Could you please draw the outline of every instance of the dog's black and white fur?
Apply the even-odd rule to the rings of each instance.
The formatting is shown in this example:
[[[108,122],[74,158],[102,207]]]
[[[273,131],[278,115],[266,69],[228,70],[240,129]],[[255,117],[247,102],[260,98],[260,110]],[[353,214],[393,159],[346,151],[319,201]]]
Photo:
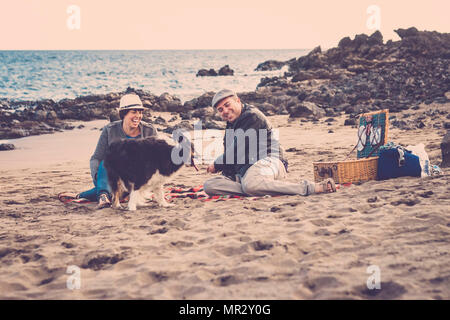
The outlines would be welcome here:
[[[184,163],[176,164],[171,160],[172,149],[176,146],[169,144],[166,140],[156,137],[149,137],[142,139],[124,139],[111,144],[104,160],[104,165],[107,171],[110,186],[112,190],[113,202],[112,204],[113,208],[120,208],[119,198],[126,189],[130,193],[128,205],[128,209],[132,211],[136,210],[137,205],[143,205],[144,197],[148,192],[153,192],[155,201],[161,206],[167,207],[170,206],[166,201],[164,197],[163,188],[164,183],[178,171],[182,167]]]

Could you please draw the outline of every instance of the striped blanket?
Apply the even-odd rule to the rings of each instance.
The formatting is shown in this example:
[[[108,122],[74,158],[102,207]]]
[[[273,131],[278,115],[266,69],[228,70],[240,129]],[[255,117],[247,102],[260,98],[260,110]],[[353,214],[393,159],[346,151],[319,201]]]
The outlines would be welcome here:
[[[255,200],[265,198],[270,196],[250,197],[241,196],[233,195],[229,195],[209,196],[205,193],[203,189],[203,185],[186,189],[174,187],[165,188],[165,198],[167,202],[172,202],[174,199],[183,198],[197,199],[201,201],[223,201],[235,199],[248,199]],[[59,196],[59,200],[64,203],[90,203],[91,201],[84,199],[77,199],[69,197]],[[120,202],[128,202],[128,197],[127,197]],[[347,187],[352,184],[345,184],[341,186]],[[337,185],[338,190],[339,189],[340,185]]]

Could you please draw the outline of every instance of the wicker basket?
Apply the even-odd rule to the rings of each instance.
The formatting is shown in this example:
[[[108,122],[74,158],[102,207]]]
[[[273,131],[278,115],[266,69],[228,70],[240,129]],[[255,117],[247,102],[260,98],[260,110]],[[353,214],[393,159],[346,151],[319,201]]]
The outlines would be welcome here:
[[[377,173],[378,157],[370,157],[372,158],[332,162],[313,162],[314,172],[314,178],[315,182],[319,182],[327,178],[333,178],[336,183],[352,183],[372,180],[376,180]]]

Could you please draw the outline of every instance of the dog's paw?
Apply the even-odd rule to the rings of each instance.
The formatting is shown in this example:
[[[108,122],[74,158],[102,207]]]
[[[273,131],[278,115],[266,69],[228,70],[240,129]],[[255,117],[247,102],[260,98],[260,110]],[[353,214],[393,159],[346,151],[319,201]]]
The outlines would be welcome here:
[[[113,204],[112,207],[113,209],[117,209],[118,210],[123,209],[123,208],[120,204],[116,205]]]
[[[136,211],[137,207],[136,209],[136,206],[128,206],[128,211]]]

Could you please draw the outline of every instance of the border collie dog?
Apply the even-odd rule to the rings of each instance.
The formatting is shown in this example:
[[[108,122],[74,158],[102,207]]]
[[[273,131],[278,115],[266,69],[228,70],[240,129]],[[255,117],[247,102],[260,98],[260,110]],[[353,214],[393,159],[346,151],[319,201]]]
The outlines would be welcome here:
[[[128,209],[132,211],[136,210],[137,205],[142,205],[146,193],[154,192],[154,198],[159,205],[165,207],[171,206],[166,201],[164,197],[163,188],[164,183],[180,169],[186,161],[180,161],[179,165],[173,162],[173,153],[182,154],[183,152],[190,153],[191,164],[198,170],[193,161],[194,154],[192,143],[188,150],[182,148],[172,151],[178,146],[172,145],[159,137],[149,137],[142,139],[125,139],[111,143],[104,161],[104,165],[108,174],[109,183],[111,187],[113,200],[112,208],[120,208],[120,197],[124,191],[129,191],[129,196]],[[190,154],[182,156],[183,159],[187,160]]]

